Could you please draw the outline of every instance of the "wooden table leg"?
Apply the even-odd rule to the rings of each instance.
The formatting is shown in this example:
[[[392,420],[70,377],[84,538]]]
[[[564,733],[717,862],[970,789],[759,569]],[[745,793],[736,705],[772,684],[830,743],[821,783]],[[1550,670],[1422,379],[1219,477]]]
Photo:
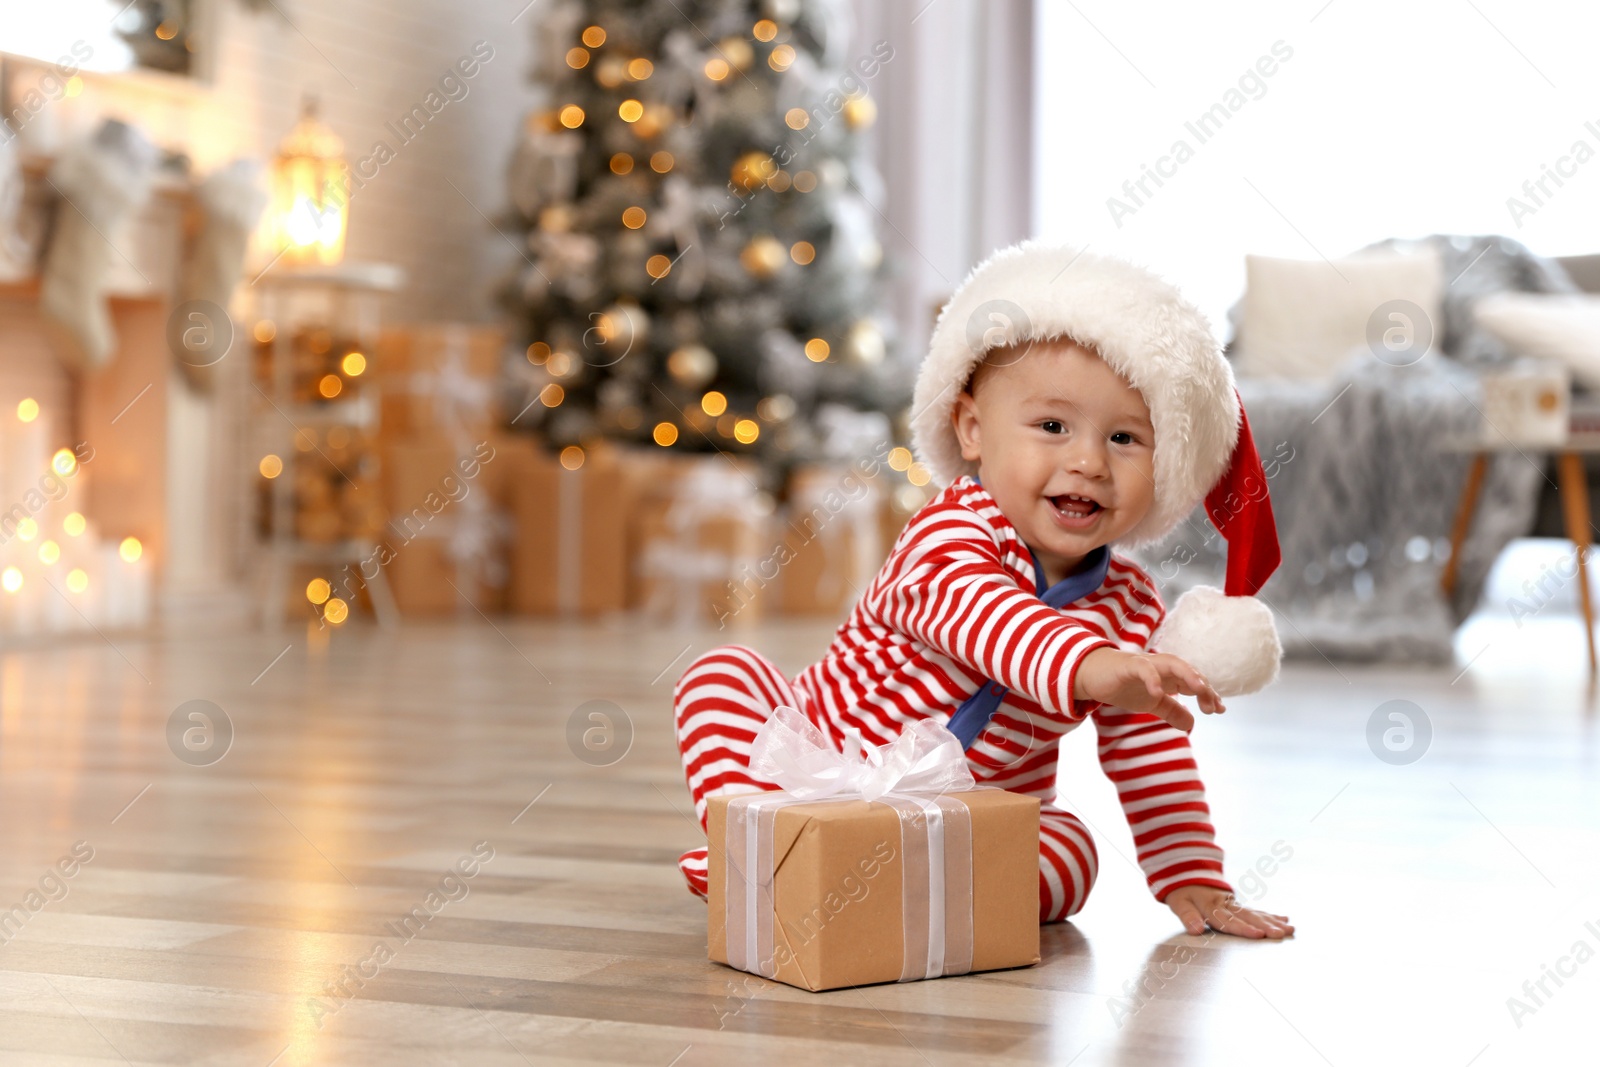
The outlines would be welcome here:
[[[1586,632],[1588,659],[1591,679],[1598,673],[1594,629],[1594,611],[1587,575],[1586,554],[1591,543],[1590,532],[1590,516],[1585,472],[1581,455],[1574,452],[1563,452],[1558,455],[1559,488],[1568,536],[1575,548],[1577,563],[1576,579],[1578,583],[1580,604]]]
[[[1484,451],[1473,455],[1453,526],[1451,536],[1450,552],[1444,566],[1440,581],[1442,591],[1447,602],[1453,597],[1461,550],[1469,529],[1486,470],[1488,456]]]

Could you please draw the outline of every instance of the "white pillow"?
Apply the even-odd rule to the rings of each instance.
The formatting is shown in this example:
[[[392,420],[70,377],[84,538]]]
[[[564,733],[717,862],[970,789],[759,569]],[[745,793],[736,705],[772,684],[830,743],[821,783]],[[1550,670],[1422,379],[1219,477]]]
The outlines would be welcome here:
[[[1381,337],[1395,327],[1414,329],[1416,340],[1427,347],[1412,353],[1402,351],[1392,358],[1395,363],[1413,363],[1428,349],[1436,350],[1442,333],[1443,268],[1437,250],[1428,246],[1418,250],[1366,252],[1332,261],[1283,259],[1246,255],[1247,281],[1242,320],[1232,359],[1239,376],[1328,381],[1355,349],[1369,349],[1369,336]],[[1420,309],[1424,321],[1415,321],[1415,311],[1398,320],[1378,311],[1391,301],[1405,301]]]
[[[1484,328],[1518,354],[1556,361],[1569,367],[1575,379],[1590,388],[1600,390],[1600,294],[1547,294],[1504,292],[1487,295],[1473,305],[1474,316]]]

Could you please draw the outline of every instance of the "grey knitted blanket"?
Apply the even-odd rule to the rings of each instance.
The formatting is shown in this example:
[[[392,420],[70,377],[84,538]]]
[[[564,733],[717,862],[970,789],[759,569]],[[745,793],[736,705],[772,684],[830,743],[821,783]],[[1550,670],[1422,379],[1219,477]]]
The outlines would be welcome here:
[[[1477,433],[1482,423],[1478,370],[1510,361],[1511,353],[1474,323],[1470,309],[1477,297],[1507,289],[1538,292],[1571,292],[1577,288],[1560,268],[1507,238],[1432,236],[1420,242],[1388,240],[1369,247],[1405,249],[1424,242],[1440,249],[1447,283],[1441,345],[1412,366],[1393,366],[1362,350],[1353,351],[1332,384],[1241,379],[1238,386],[1268,478],[1284,562],[1259,594],[1275,610],[1287,658],[1450,662],[1453,632],[1478,604],[1490,567],[1507,542],[1531,529],[1542,476],[1541,458],[1510,451],[1492,454],[1459,565],[1454,594],[1447,602],[1438,582],[1471,456],[1441,450],[1441,438]],[[1162,543],[1127,553],[1151,573],[1169,607],[1180,593],[1197,584],[1223,585],[1226,546],[1200,507]],[[1241,303],[1228,314],[1237,332]]]

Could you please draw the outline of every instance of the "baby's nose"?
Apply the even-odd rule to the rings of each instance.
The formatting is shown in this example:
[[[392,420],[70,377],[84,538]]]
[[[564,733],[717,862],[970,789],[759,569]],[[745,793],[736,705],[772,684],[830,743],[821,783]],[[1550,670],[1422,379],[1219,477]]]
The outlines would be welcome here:
[[[1098,442],[1079,442],[1069,450],[1066,460],[1066,467],[1069,472],[1081,474],[1085,476],[1096,477],[1104,475],[1109,467],[1105,450]]]

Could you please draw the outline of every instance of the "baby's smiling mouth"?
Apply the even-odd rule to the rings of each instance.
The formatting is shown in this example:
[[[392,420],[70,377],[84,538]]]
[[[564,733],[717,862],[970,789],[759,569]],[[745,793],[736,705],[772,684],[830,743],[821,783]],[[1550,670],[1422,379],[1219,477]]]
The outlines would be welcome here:
[[[1102,505],[1088,497],[1075,494],[1064,494],[1047,498],[1058,513],[1064,517],[1087,519],[1103,510]]]

